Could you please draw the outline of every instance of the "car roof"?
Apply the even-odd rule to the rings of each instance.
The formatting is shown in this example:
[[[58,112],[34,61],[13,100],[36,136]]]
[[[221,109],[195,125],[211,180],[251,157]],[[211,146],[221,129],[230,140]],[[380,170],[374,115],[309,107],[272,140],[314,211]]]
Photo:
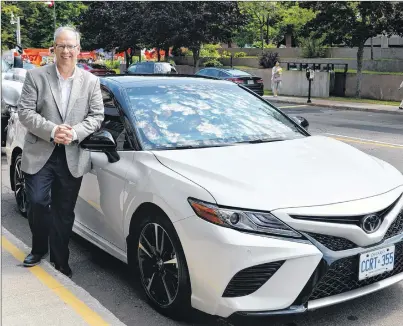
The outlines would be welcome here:
[[[111,82],[116,85],[118,85],[125,88],[129,88],[134,86],[152,85],[156,85],[156,79],[159,85],[168,84],[187,84],[189,83],[203,85],[207,85],[213,83],[223,83],[236,85],[234,83],[222,80],[217,79],[212,77],[202,77],[195,75],[181,75],[177,74],[171,75],[154,75],[147,74],[143,75],[114,75],[102,76],[101,80],[104,80],[106,83]]]
[[[207,67],[200,70],[217,70],[226,72],[232,75],[250,75],[250,73],[238,69],[230,68],[211,67]]]

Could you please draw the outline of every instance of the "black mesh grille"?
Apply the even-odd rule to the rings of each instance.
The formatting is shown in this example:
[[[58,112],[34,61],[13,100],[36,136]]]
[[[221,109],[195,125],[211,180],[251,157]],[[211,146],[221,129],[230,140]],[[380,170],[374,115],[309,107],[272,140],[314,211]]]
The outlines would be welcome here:
[[[237,297],[249,295],[257,290],[273,276],[282,265],[283,265],[284,261],[277,261],[279,262],[274,262],[255,266],[242,270],[239,272],[232,278],[224,292],[223,297]]]
[[[314,233],[306,233],[326,247],[331,250],[336,251],[348,250],[349,249],[357,248],[358,246],[349,240],[344,238],[334,236],[318,234]]]
[[[309,297],[309,300],[319,299],[343,293],[366,286],[403,272],[403,242],[396,244],[395,251],[395,262],[393,270],[361,281],[358,280],[359,259],[359,255],[338,260],[332,264],[330,266],[327,272],[315,287],[312,293]]]
[[[403,212],[402,210],[390,227],[387,232],[385,236],[385,239],[387,239],[403,233]]]

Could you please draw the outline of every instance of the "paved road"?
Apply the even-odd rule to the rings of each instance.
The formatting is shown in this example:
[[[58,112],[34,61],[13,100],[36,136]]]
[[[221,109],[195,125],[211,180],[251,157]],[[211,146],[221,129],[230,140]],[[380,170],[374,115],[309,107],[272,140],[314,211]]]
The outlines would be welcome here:
[[[300,316],[252,319],[232,318],[226,320],[196,312],[192,323],[178,323],[159,315],[149,307],[141,291],[139,283],[133,280],[125,264],[103,252],[77,236],[73,236],[71,243],[71,263],[74,273],[73,280],[87,291],[124,323],[128,325],[170,326],[175,325],[207,325],[211,326],[228,325],[238,326],[242,325],[259,326],[267,325],[274,326],[311,326],[315,325],[328,326],[401,326],[403,318],[403,283],[384,290],[378,293],[343,304]],[[283,109],[291,115],[302,115],[310,121],[310,130],[312,134],[325,134],[339,138],[364,151],[387,161],[403,172],[403,116],[388,114],[369,113],[348,111],[338,111],[315,107],[294,107]],[[2,157],[2,225],[28,245],[31,243],[29,228],[26,220],[17,214],[13,195],[8,188],[6,158]]]

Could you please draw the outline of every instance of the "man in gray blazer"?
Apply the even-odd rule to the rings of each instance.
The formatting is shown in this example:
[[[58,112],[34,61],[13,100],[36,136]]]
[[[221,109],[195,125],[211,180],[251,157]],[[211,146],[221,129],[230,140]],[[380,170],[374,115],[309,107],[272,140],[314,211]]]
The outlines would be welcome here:
[[[22,169],[25,174],[28,219],[32,234],[32,252],[24,259],[24,266],[29,267],[37,265],[48,252],[50,245],[50,260],[59,271],[71,277],[72,273],[68,263],[69,255],[68,245],[75,217],[74,210],[83,175],[90,170],[90,153],[79,147],[80,142],[99,129],[104,117],[104,110],[99,78],[92,74],[76,67],[77,57],[80,51],[80,34],[72,27],[61,27],[56,30],[54,37],[54,49],[57,63],[28,71],[26,77],[18,107],[19,120],[27,129],[22,158]]]

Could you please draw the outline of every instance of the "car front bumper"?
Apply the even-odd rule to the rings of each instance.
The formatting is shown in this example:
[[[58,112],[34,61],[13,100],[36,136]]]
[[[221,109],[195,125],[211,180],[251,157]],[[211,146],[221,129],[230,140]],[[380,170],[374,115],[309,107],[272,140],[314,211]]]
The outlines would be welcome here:
[[[188,265],[192,289],[192,307],[210,314],[227,317],[235,313],[250,316],[289,314],[301,313],[339,303],[377,291],[403,280],[403,233],[373,246],[364,248],[360,247],[340,252],[326,251],[321,250],[321,245],[308,235],[309,241],[297,241],[245,233],[214,225],[195,216],[174,223],[182,244]],[[396,246],[394,270],[360,282],[358,280],[359,254],[392,245]],[[247,282],[259,279],[263,274],[252,275],[258,271],[255,267],[273,266],[277,261],[282,263],[259,288],[247,295],[235,296],[226,296],[228,289],[238,277],[238,283],[231,290],[240,291],[251,285]],[[338,278],[342,280],[338,283],[333,280]],[[345,276],[340,278],[340,273]]]

